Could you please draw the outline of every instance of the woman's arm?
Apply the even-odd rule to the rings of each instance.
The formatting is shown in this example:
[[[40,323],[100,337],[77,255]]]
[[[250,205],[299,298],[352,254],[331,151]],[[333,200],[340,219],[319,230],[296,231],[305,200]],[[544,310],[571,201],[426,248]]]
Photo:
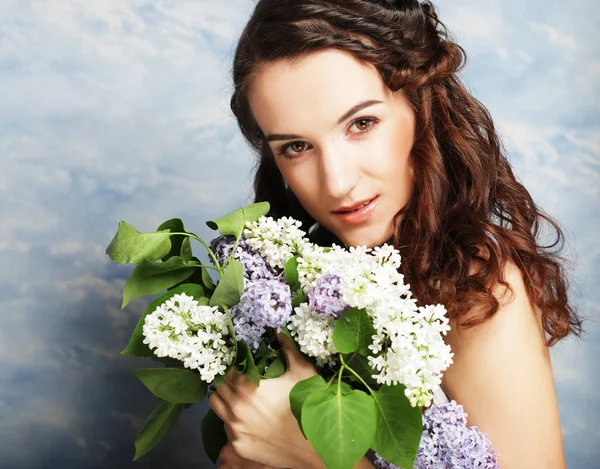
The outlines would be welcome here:
[[[545,335],[538,310],[529,300],[521,273],[514,263],[508,263],[504,273],[505,280],[514,289],[514,296],[510,303],[510,291],[505,292],[501,284],[492,289],[500,304],[498,312],[490,319],[481,325],[471,329],[459,329],[454,323],[446,338],[454,354],[453,363],[443,376],[442,386],[449,397],[462,404],[468,416],[468,426],[476,425],[489,436],[492,445],[499,452],[499,465],[504,469],[536,468],[561,469],[566,467],[558,408],[552,373],[550,354],[544,342]]]

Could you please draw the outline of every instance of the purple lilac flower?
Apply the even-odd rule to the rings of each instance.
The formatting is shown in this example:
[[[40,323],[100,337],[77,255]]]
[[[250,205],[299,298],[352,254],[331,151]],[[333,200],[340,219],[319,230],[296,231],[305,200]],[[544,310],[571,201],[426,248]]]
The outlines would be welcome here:
[[[374,466],[378,469],[403,469],[389,462],[382,458],[379,454],[375,453],[375,455]]]
[[[313,290],[308,293],[309,305],[323,314],[339,318],[349,305],[343,301],[342,296],[339,290],[340,278],[340,274],[336,271],[330,271],[319,277]]]
[[[462,405],[458,404],[453,400],[447,403],[435,405],[426,410],[423,416],[425,429],[422,436],[420,448],[416,461],[419,468],[427,468],[432,467],[432,463],[442,462],[443,467],[464,467],[482,469],[495,469],[499,468],[497,460],[498,454],[495,448],[489,453],[490,439],[477,426],[467,427],[467,416]]]
[[[230,310],[237,341],[243,341],[249,346],[253,353],[257,351],[260,346],[263,336],[266,331],[266,327],[255,323],[241,310],[240,305],[235,305]]]
[[[490,439],[477,426],[467,427],[467,416],[462,405],[458,404],[453,399],[451,402],[433,405],[424,412],[423,419],[424,429],[413,469],[460,469],[465,468],[488,469],[498,469],[498,452],[494,449],[489,453]],[[375,466],[380,469],[402,469],[382,459],[380,455],[376,454]]]
[[[253,280],[261,278],[269,278],[273,279],[277,274],[267,263],[263,257],[256,251],[252,250],[246,243],[243,237],[241,237],[235,252],[233,258],[241,262],[244,268],[244,277],[248,280]],[[221,236],[214,239],[210,242],[210,247],[221,265],[227,260],[232,250],[235,243],[235,237],[231,235]],[[211,263],[214,263],[211,257]]]
[[[239,303],[230,310],[237,339],[246,342],[254,353],[258,348],[263,335],[268,327],[276,328],[279,333],[288,322],[292,311],[291,296],[291,291],[288,285],[276,279],[261,278],[254,280],[247,281]]]

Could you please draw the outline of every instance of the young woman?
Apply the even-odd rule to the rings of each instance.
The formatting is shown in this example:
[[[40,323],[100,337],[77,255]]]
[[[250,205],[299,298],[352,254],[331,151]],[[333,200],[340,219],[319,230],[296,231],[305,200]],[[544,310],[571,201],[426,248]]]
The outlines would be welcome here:
[[[259,156],[255,182],[256,201],[269,201],[274,217],[291,216],[301,220],[317,243],[376,246],[389,241],[402,253],[402,272],[421,304],[444,303],[453,330],[446,336],[454,354],[453,363],[444,374],[438,399],[453,399],[464,406],[470,426],[476,425],[489,436],[503,469],[565,468],[561,429],[548,347],[572,333],[581,336],[581,320],[569,304],[559,250],[563,238],[559,226],[536,206],[526,189],[514,177],[487,109],[464,89],[458,75],[467,60],[463,48],[451,41],[432,4],[415,0],[260,0],[239,41],[233,68],[234,92],[230,104],[244,137]],[[295,383],[317,373],[310,363],[281,338],[291,368],[282,377],[263,381],[258,388],[233,372],[208,401],[224,422],[230,440],[222,452],[222,468],[320,468],[325,467],[300,430],[289,408],[288,393]],[[545,247],[536,238],[545,224],[557,235],[554,243]],[[356,467],[374,467],[365,456]]]

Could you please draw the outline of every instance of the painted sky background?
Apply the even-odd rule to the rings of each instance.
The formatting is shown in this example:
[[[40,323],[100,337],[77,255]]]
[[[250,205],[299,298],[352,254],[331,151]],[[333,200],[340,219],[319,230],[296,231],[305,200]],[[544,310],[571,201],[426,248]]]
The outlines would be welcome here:
[[[121,311],[121,292],[133,266],[114,265],[103,252],[123,218],[142,231],[154,231],[163,220],[180,216],[190,230],[210,239],[204,221],[250,201],[252,158],[229,110],[231,58],[237,38],[255,2],[234,0],[0,0],[0,315],[0,468],[213,468],[203,455],[199,424],[204,408],[197,405],[184,412],[175,431],[152,453],[132,464],[134,438],[155,400],[128,369],[150,366],[151,362],[119,355],[149,298],[136,299]],[[600,379],[599,366],[600,245],[598,241],[600,188],[600,14],[593,1],[441,0],[436,3],[441,17],[470,57],[464,76],[473,94],[488,107],[502,135],[516,174],[521,178],[539,204],[564,225],[574,265],[571,294],[575,305],[588,317],[584,344],[570,339],[551,349],[569,469],[600,468]]]

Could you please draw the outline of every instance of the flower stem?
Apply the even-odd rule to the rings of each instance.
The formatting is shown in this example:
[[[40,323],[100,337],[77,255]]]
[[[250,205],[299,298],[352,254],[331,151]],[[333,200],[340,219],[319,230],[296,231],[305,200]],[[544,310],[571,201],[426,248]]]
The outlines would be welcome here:
[[[341,353],[340,352],[339,356],[342,363],[342,369],[346,368],[360,380],[365,386],[369,391],[372,395],[374,392],[367,383],[363,380],[361,376],[356,373],[351,367],[346,364],[343,358]]]
[[[181,232],[177,232],[169,234],[173,235],[184,235],[195,239],[201,243],[205,248],[208,252],[212,259],[215,264],[216,268],[212,268],[218,271],[221,276],[223,272],[223,268],[220,265],[216,257],[208,245],[200,238],[193,233]]]
[[[232,250],[230,254],[224,263],[222,267],[223,271],[224,270],[226,266],[227,266],[234,254],[238,246],[241,236],[240,237],[236,237],[236,240]]]

